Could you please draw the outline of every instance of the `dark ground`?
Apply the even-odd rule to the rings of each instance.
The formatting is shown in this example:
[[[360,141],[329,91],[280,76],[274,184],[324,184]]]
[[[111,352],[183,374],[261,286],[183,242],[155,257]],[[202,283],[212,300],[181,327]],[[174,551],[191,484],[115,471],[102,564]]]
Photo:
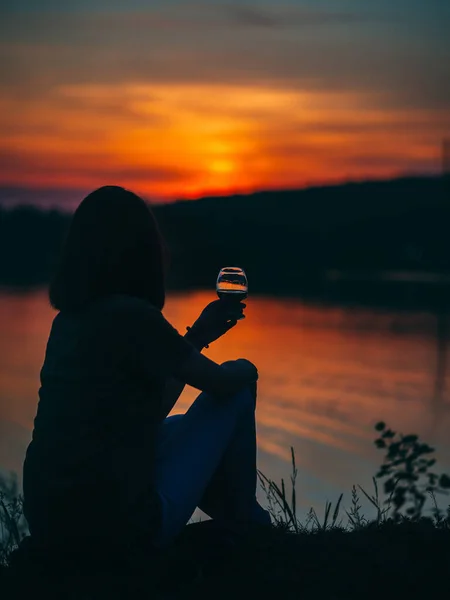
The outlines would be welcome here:
[[[9,600],[33,597],[70,599],[175,598],[225,598],[246,596],[250,598],[301,598],[307,600],[350,600],[354,598],[419,599],[435,596],[448,597],[450,556],[450,530],[447,526],[438,529],[431,520],[423,519],[415,522],[407,521],[399,524],[369,525],[359,530],[347,532],[336,529],[316,533],[294,534],[284,532],[280,529],[258,530],[237,535],[214,531],[208,522],[190,525],[172,548],[140,564],[137,559],[127,572],[122,555],[103,556],[104,560],[94,559],[90,574],[76,575],[72,566],[69,575],[64,576],[64,562],[61,554],[51,559],[47,573],[37,567],[39,561],[44,565],[43,554],[31,556],[28,567],[24,551],[13,556],[13,566],[3,570],[2,599]],[[82,573],[90,572],[85,564]]]

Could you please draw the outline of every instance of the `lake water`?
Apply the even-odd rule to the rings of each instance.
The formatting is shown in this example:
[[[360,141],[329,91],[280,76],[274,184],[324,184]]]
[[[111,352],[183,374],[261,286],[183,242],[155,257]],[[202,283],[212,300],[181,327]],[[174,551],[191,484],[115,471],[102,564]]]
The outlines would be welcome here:
[[[277,480],[290,478],[290,446],[294,447],[298,469],[297,498],[301,514],[313,504],[322,513],[326,498],[333,501],[344,491],[344,506],[349,506],[351,486],[357,483],[371,490],[371,479],[383,457],[382,452],[374,447],[374,423],[383,419],[392,429],[407,433],[417,433],[436,448],[437,471],[450,471],[450,397],[445,393],[434,395],[437,351],[434,315],[425,313],[408,313],[313,306],[294,300],[250,297],[247,302],[246,319],[205,352],[217,362],[245,356],[257,365],[260,373],[257,418],[259,449],[259,466],[266,475]],[[29,439],[38,398],[39,374],[54,313],[48,304],[45,290],[25,293],[0,292],[0,468],[19,472]],[[167,318],[181,331],[197,317],[201,310],[215,296],[210,292],[170,294],[164,311]],[[184,412],[197,394],[196,390],[186,389],[173,412]]]

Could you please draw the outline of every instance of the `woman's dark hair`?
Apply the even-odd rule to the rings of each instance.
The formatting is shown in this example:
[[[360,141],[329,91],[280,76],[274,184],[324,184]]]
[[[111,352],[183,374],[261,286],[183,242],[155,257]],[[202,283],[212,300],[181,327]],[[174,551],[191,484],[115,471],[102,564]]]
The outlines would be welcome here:
[[[165,300],[165,247],[155,217],[148,204],[134,193],[118,186],[104,186],[90,193],[79,205],[73,216],[63,249],[60,262],[49,290],[50,303],[58,311],[77,311],[96,299],[114,293],[118,293],[146,299],[159,309],[163,308]]]

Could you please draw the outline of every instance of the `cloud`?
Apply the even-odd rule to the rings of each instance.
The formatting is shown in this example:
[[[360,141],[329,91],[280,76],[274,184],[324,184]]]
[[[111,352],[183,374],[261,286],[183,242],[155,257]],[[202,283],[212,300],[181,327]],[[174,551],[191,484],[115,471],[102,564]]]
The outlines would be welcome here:
[[[121,165],[118,161],[106,156],[99,149],[98,153],[83,154],[71,152],[69,144],[69,153],[64,157],[56,153],[46,152],[41,154],[23,151],[4,153],[0,152],[0,169],[3,173],[2,180],[8,180],[13,175],[19,177],[21,173],[25,173],[28,177],[37,177],[45,179],[60,178],[70,181],[89,181],[96,182],[100,185],[111,184],[123,184],[128,182],[149,184],[161,182],[168,183],[180,182],[189,180],[192,175],[188,168],[184,169],[172,165],[144,164],[127,164]],[[132,156],[127,158],[130,163],[136,158]],[[89,145],[88,139],[85,146]]]
[[[236,4],[237,5],[226,6],[225,10],[230,20],[231,24],[247,27],[278,28],[286,25],[286,20],[275,14],[271,11],[253,6],[247,6]]]
[[[78,189],[69,187],[53,188],[28,188],[20,186],[0,186],[0,207],[12,207],[20,205],[28,205],[37,206],[44,209],[57,208],[64,210],[72,211],[91,190],[87,188]]]
[[[129,6],[127,10],[115,10],[111,7],[106,10],[101,10],[95,1],[87,10],[71,11],[52,10],[40,7],[38,11],[32,10],[7,14],[3,20],[3,37],[7,39],[44,41],[46,32],[52,31],[52,40],[69,42],[77,36],[77,31],[81,29],[88,44],[98,44],[106,35],[119,36],[119,44],[132,30],[138,37],[144,34],[172,31],[177,33],[210,29],[217,30],[234,30],[238,27],[246,28],[259,27],[265,28],[319,26],[326,24],[346,24],[350,22],[373,21],[381,20],[380,13],[365,10],[349,11],[337,11],[328,7],[320,9],[315,6],[299,6],[294,3],[279,2],[271,6],[253,2],[205,2],[155,3],[138,8]],[[13,29],[16,33],[15,37],[11,35]]]
[[[361,12],[350,12],[308,8],[279,4],[270,8],[250,4],[246,5],[235,3],[224,5],[224,12],[232,25],[243,27],[270,29],[311,27],[332,24],[337,25],[365,21],[372,21],[380,18],[374,15]]]
[[[423,34],[413,9],[390,21],[385,4],[369,13],[349,2],[343,2],[341,12],[329,1],[293,3],[151,2],[130,1],[127,11],[95,10],[100,4],[93,0],[92,11],[11,13],[0,26],[0,182],[32,181],[39,187],[91,186],[115,175],[129,185],[146,185],[163,196],[201,193],[202,189],[225,191],[241,186],[247,189],[280,185],[295,186],[324,176],[339,177],[396,171],[407,163],[413,168],[430,168],[441,136],[450,129],[450,81],[445,70],[450,56],[450,43],[434,25],[432,11],[427,11]],[[360,150],[370,147],[370,155]]]
[[[139,12],[24,13],[14,15],[0,25],[0,80],[3,84],[2,93],[33,97],[46,94],[57,85],[96,83],[230,83],[271,85],[300,90],[365,91],[377,96],[376,100],[388,106],[403,105],[410,107],[435,108],[450,108],[450,81],[446,73],[446,65],[450,58],[450,44],[439,31],[425,27],[422,35],[415,22],[408,29],[408,12],[401,19],[397,15],[389,22],[389,12],[356,12],[319,9],[291,4],[279,4],[269,8],[254,4],[190,3],[173,5],[169,3]]]
[[[352,177],[393,175],[398,172],[437,169],[436,147],[444,124],[450,128],[450,115],[446,121],[427,111],[369,108],[366,94],[354,93],[306,92],[263,86],[188,84],[108,84],[61,85],[49,95],[48,101],[2,100],[0,106],[0,128],[6,132],[0,140],[0,183],[11,185],[18,181],[32,182],[39,187],[81,186],[85,189],[113,183],[141,190],[152,196],[169,197],[200,195],[207,192],[226,193],[263,187],[293,187]],[[9,125],[8,120],[14,108],[21,117]]]

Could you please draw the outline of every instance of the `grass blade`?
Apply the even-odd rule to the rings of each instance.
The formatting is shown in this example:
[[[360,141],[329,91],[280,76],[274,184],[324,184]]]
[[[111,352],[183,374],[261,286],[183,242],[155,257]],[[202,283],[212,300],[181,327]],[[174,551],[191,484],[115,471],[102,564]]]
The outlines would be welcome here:
[[[340,494],[340,495],[334,511],[333,513],[332,522],[332,526],[334,527],[336,523],[339,513],[340,505],[343,498],[343,493]]]
[[[358,487],[360,490],[373,505],[378,510],[379,510],[379,506],[377,503],[376,498],[371,497],[359,484]]]

